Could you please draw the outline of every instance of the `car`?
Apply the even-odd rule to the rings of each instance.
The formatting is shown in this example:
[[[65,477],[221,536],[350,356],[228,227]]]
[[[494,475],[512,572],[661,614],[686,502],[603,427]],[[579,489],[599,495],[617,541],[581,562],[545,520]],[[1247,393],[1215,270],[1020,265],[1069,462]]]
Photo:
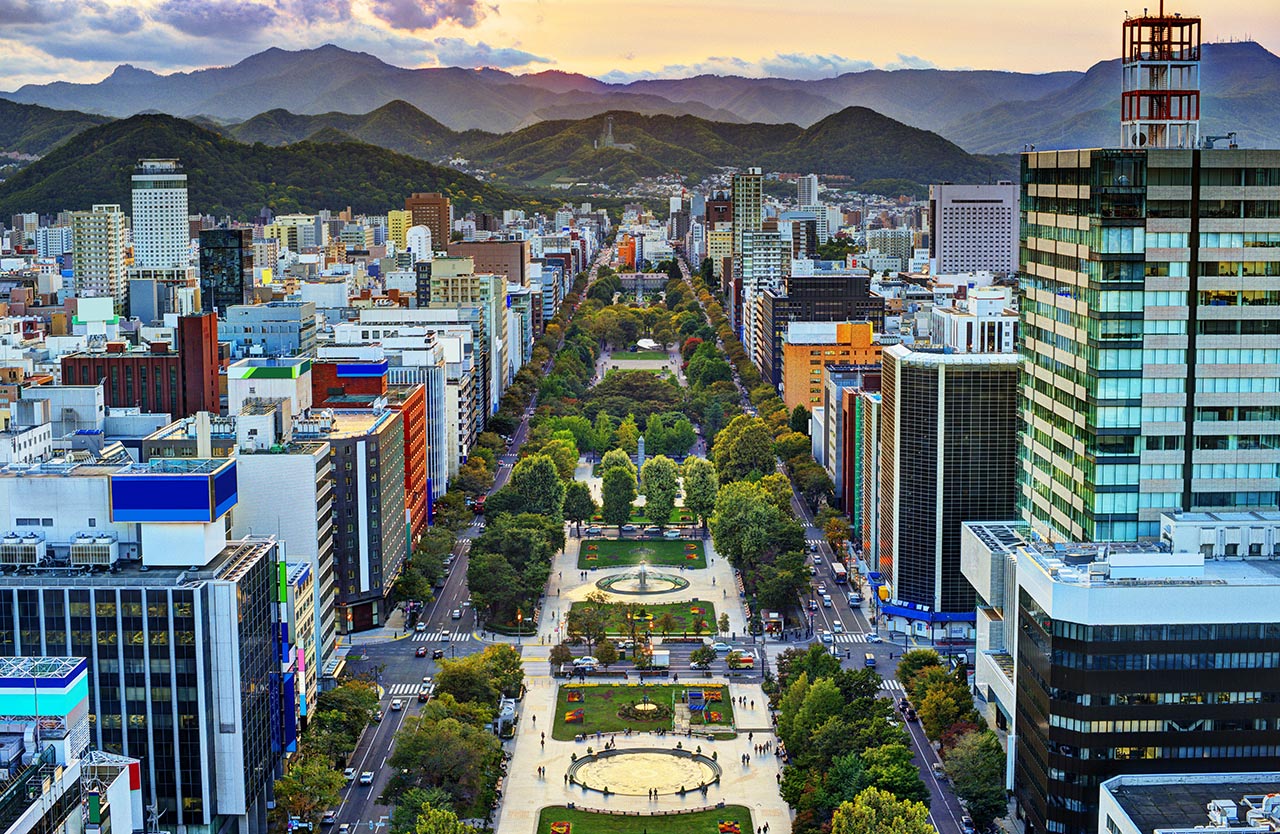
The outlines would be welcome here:
[[[859,594],[850,592],[847,596],[849,604],[854,607],[861,605],[862,601],[862,598]]]
[[[419,646],[415,651],[415,657],[419,658],[423,658],[427,656],[427,647],[423,646]]]
[[[636,525],[632,524],[624,524],[620,529],[621,532],[626,533],[634,533],[637,529]]]
[[[811,565],[809,568],[809,572],[811,576],[817,576],[818,570],[816,566]]]
[[[392,711],[401,711],[403,708],[403,702],[399,699],[395,699],[391,701],[390,707]]]
[[[896,707],[900,710],[905,710],[910,708],[910,701],[905,697],[900,698]]]
[[[352,827],[350,823],[344,823],[339,826],[338,830],[338,834],[351,834]]]
[[[941,762],[932,762],[932,768],[935,778],[942,780],[946,780],[946,775],[945,770]]]
[[[844,628],[842,622],[837,620],[832,622],[832,628],[833,632],[838,634],[844,632]]]
[[[663,531],[657,527],[649,527],[645,528],[643,532],[645,536],[654,537],[661,536]]]
[[[438,648],[432,650],[431,656],[433,660],[443,659],[445,654],[444,650]]]
[[[810,542],[807,547],[809,553],[816,553],[818,550],[818,544]]]
[[[821,642],[826,643],[833,643],[833,637],[832,633],[824,629],[819,629],[819,635]]]
[[[344,775],[345,779],[349,782],[355,778],[356,772],[355,768],[349,767],[344,770]]]
[[[816,554],[812,558],[813,564],[818,565],[823,565],[823,560],[821,556]]]
[[[828,608],[832,608],[832,602],[831,598],[828,594],[824,593],[821,595],[823,607]]]
[[[371,771],[365,771],[361,773],[359,781],[361,785],[372,785],[374,778],[374,773]]]
[[[816,601],[810,598],[809,603],[809,607],[810,611],[815,611],[818,609],[818,605]]]
[[[594,669],[598,664],[597,659],[592,656],[584,656],[573,659],[573,667],[580,669]]]
[[[336,813],[332,810],[324,812],[321,821],[321,825],[330,826],[336,823]]]
[[[818,587],[817,585],[817,590],[820,595],[827,594],[827,590],[825,582],[819,582]]]
[[[384,714],[383,710],[380,709],[375,711],[373,718],[374,722],[380,722],[383,720]]]
[[[961,820],[961,827],[963,834],[975,834],[976,830],[972,818],[967,815],[962,815]]]
[[[423,687],[418,691],[417,698],[418,702],[422,703],[426,702],[430,698],[431,692],[429,688]]]
[[[586,535],[591,536],[599,536],[603,533],[600,527],[593,526],[586,529]]]
[[[454,608],[451,613],[451,619],[458,620],[462,618],[462,608]]]
[[[728,644],[723,642],[718,641],[713,643],[711,647],[717,653],[732,651],[732,647]]]
[[[425,622],[419,621],[414,628],[415,633],[421,633],[425,632],[427,627]]]
[[[914,723],[919,720],[917,714],[911,707],[903,711],[903,716],[906,721]]]
[[[423,686],[430,686],[433,680],[431,676],[422,676],[421,682]]]
[[[884,640],[876,633],[873,632],[866,635],[866,641],[869,643],[880,643]]]
[[[472,599],[469,597],[464,600],[463,605],[464,608],[471,608],[473,605]]]
[[[663,533],[663,537],[670,540],[679,539],[681,536],[681,532],[678,530],[668,530]]]

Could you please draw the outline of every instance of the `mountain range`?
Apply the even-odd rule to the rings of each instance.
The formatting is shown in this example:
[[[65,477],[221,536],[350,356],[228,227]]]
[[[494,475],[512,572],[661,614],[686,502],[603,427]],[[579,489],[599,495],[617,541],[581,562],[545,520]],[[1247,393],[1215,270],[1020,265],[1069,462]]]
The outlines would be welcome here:
[[[839,176],[854,184],[894,179],[894,193],[919,193],[926,183],[938,181],[985,182],[1013,177],[1017,169],[1012,157],[974,156],[934,133],[908,126],[866,108],[848,107],[806,128],[791,124],[713,122],[694,116],[640,115],[630,112],[613,112],[583,119],[544,121],[507,134],[452,130],[404,101],[394,101],[366,114],[327,113],[307,116],[276,109],[232,125],[151,114],[95,126],[85,115],[5,102],[22,115],[14,121],[27,125],[24,135],[49,135],[53,149],[48,156],[0,187],[0,196],[36,187],[25,196],[44,206],[39,176],[56,180],[63,171],[115,171],[119,186],[132,161],[115,151],[125,146],[137,156],[179,157],[194,172],[207,161],[222,170],[237,168],[233,179],[258,176],[252,168],[240,170],[239,165],[273,164],[302,149],[340,145],[349,151],[362,146],[375,146],[383,153],[434,163],[465,156],[469,168],[485,172],[493,182],[511,188],[581,182],[606,184],[623,190],[640,179],[679,172],[687,181],[698,181],[724,166],[762,165],[770,170],[810,171]],[[80,116],[82,131],[71,141],[52,141]],[[216,205],[240,205],[249,198],[247,191],[219,196]],[[159,125],[159,136],[143,141],[136,133],[137,124]],[[121,160],[119,170],[97,156],[105,146]],[[215,147],[223,156],[210,160],[207,134],[220,140]],[[616,145],[603,141],[609,123]],[[467,175],[446,169],[459,184]],[[251,198],[260,201],[269,195],[264,189]],[[59,187],[78,187],[73,179]],[[444,169],[437,169],[434,178],[444,177]]]
[[[60,82],[27,86],[0,96],[16,102],[117,117],[152,111],[231,124],[276,110],[305,115],[368,113],[396,100],[406,102],[453,131],[482,130],[505,134],[544,121],[576,120],[615,110],[644,115],[691,115],[713,122],[811,125],[850,107],[864,107],[911,126],[938,133],[974,153],[1013,153],[1029,142],[1041,148],[1116,145],[1120,72],[1118,59],[1098,63],[1087,70],[1044,73],[922,69],[854,72],[819,80],[700,75],[690,78],[608,83],[585,76],[555,71],[518,75],[492,69],[398,68],[372,55],[327,46],[292,52],[272,47],[234,65],[165,75],[123,64],[102,81],[91,84]],[[1254,42],[1205,44],[1203,52],[1203,134],[1237,131],[1243,146],[1280,147],[1280,58]]]

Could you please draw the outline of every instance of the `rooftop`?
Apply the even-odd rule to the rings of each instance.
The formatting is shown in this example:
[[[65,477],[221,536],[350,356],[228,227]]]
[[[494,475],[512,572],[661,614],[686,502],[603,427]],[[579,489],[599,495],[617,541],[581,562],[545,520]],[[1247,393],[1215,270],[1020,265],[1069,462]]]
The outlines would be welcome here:
[[[110,572],[94,572],[69,568],[32,569],[28,572],[17,575],[11,572],[0,576],[0,588],[71,588],[120,587],[143,588],[166,587],[195,587],[212,580],[236,579],[255,557],[268,552],[277,545],[274,537],[248,537],[240,540],[231,541],[204,567],[143,566],[143,562],[121,559]]]
[[[1019,548],[1027,543],[1031,537],[1031,529],[1029,525],[1019,520],[1009,522],[964,522],[963,526],[968,528],[992,553],[1015,554]]]
[[[1207,805],[1216,800],[1226,800],[1239,804],[1245,796],[1257,797],[1280,791],[1280,772],[1260,772],[1256,773],[1175,774],[1152,776],[1120,776],[1103,782],[1104,791],[1109,792],[1139,831],[1150,833],[1164,828],[1183,829],[1209,826]],[[1208,830],[1230,832],[1230,828],[1209,828]],[[1239,817],[1243,823],[1246,809],[1240,808]]]
[[[1071,543],[1052,543],[1038,541],[1026,543],[1019,552],[1033,560],[1054,582],[1085,587],[1184,586],[1280,586],[1280,562],[1265,557],[1206,560],[1201,553],[1175,553],[1163,542]]]
[[[0,679],[29,678],[47,678],[60,679],[65,678],[86,665],[86,660],[78,657],[2,657],[0,661]]]
[[[146,463],[136,463],[122,467],[116,474],[125,475],[143,475],[166,474],[188,475],[193,474],[212,474],[232,464],[227,458],[153,458]]]

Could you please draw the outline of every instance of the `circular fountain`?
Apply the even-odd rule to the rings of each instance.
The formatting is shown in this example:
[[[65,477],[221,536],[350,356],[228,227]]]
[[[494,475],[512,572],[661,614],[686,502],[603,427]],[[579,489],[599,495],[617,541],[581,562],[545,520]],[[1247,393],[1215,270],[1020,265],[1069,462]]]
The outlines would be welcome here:
[[[718,784],[721,776],[721,769],[715,760],[699,753],[678,749],[643,748],[624,750],[607,750],[578,758],[569,768],[570,782],[585,789],[621,795],[646,795],[651,789],[666,795],[697,791],[702,787]]]
[[[676,575],[651,570],[643,559],[637,569],[607,576],[602,578],[595,583],[601,591],[619,594],[639,595],[660,594],[683,590],[689,586],[689,581]]]

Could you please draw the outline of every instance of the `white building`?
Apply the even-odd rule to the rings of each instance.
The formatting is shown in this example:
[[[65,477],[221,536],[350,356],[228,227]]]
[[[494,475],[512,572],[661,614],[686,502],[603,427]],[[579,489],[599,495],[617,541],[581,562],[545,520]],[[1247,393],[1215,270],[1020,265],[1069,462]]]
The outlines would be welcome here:
[[[971,290],[962,298],[955,298],[950,305],[933,307],[930,335],[934,342],[947,345],[962,353],[1010,353],[1016,350],[1020,315],[1011,305],[1009,287],[985,287]]]
[[[1018,185],[1008,182],[985,185],[934,185],[930,187],[929,215],[931,272],[935,274],[967,272],[985,270],[1002,273],[1012,273],[1018,271],[1019,221],[1019,202]]]
[[[801,207],[818,205],[818,196],[819,186],[817,174],[808,174],[802,176],[797,179],[797,202]]]
[[[97,204],[88,212],[75,212],[72,216],[73,257],[73,281],[72,294],[79,298],[106,297],[113,299],[116,306],[122,309],[127,301],[127,289],[125,263],[125,245],[126,241],[125,218],[118,204]]]
[[[132,208],[134,259],[134,267],[156,269],[183,269],[189,265],[191,240],[188,223],[187,177],[176,159],[142,159],[132,177]]]
[[[412,255],[415,263],[432,261],[434,254],[430,227],[419,225],[410,227],[406,232],[406,248]]]

